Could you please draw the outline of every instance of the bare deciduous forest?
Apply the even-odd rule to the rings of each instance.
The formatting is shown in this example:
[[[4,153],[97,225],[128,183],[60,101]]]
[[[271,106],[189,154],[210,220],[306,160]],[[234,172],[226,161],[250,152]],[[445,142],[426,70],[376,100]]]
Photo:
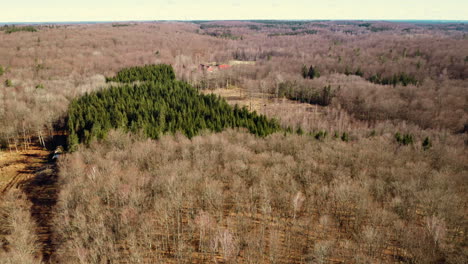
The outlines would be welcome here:
[[[468,134],[468,25],[464,23],[429,23],[342,21],[218,21],[63,24],[0,27],[0,263],[466,263],[468,259],[467,234]],[[171,120],[156,118],[155,112],[142,121],[143,106],[129,100],[125,110],[116,94],[129,93],[148,86],[147,76],[127,77],[138,66],[170,64],[176,79],[172,84],[188,87],[186,92],[158,98],[158,116],[165,99],[174,101],[168,111]],[[198,113],[198,108],[183,107],[186,93],[206,102],[205,127],[178,113]],[[71,135],[70,120],[77,120],[85,140],[65,154],[67,136]],[[123,116],[116,126],[99,124],[104,107],[114,104]],[[222,123],[240,109],[253,125],[208,125]],[[148,102],[157,89],[176,89],[165,83],[142,93]],[[267,133],[262,133],[270,119],[275,121]],[[105,127],[105,133],[96,130],[96,123]],[[92,99],[95,105],[85,106]]]

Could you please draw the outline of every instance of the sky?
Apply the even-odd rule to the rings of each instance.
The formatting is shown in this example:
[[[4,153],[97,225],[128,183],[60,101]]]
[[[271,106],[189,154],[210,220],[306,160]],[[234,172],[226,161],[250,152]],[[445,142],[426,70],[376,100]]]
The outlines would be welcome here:
[[[254,19],[305,19],[309,20],[322,19],[338,20],[353,19],[386,20],[468,20],[468,0],[462,0],[323,0],[168,0],[10,0],[5,0],[1,5],[0,22],[41,22],[86,21],[126,21],[149,20],[231,20]]]

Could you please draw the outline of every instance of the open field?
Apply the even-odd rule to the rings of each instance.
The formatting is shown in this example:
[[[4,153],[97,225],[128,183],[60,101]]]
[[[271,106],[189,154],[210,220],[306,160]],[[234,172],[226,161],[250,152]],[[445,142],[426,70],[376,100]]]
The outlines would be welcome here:
[[[307,131],[326,130],[332,130],[335,128],[339,131],[350,131],[357,128],[366,129],[367,124],[354,118],[342,110],[305,103],[302,103],[284,98],[278,98],[271,94],[263,92],[250,92],[244,88],[232,87],[226,88],[220,88],[212,90],[204,90],[203,93],[208,94],[214,94],[223,97],[229,104],[233,105],[246,106],[249,110],[258,112],[272,118],[278,119],[283,126],[289,126],[294,129],[300,127]]]

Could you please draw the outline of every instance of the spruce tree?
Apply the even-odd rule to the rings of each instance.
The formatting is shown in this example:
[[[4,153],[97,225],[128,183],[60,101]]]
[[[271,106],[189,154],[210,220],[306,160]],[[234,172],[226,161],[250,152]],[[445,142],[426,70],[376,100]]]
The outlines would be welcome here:
[[[307,78],[313,79],[315,78],[316,72],[313,66],[310,66],[307,76],[309,77]]]
[[[303,65],[302,70],[302,76],[305,80],[308,76],[308,70],[306,65]]]
[[[173,79],[175,76],[170,66],[159,65],[155,66],[134,67],[120,71],[116,78],[109,78],[107,80],[127,82],[139,81],[139,84],[128,84],[112,87],[85,95],[72,101],[68,111],[68,119],[69,147],[72,151],[79,142],[88,144],[94,139],[100,139],[105,137],[109,130],[117,128],[136,133],[142,132],[152,138],[159,138],[162,133],[173,133],[180,131],[190,138],[196,135],[203,129],[207,129],[217,132],[229,127],[246,127],[250,132],[260,136],[265,136],[279,130],[280,126],[277,121],[248,111],[246,107],[232,107],[223,99],[214,95],[203,95],[187,83]]]
[[[431,148],[432,146],[432,144],[429,138],[430,137],[426,137],[422,143],[423,150],[427,150]]]

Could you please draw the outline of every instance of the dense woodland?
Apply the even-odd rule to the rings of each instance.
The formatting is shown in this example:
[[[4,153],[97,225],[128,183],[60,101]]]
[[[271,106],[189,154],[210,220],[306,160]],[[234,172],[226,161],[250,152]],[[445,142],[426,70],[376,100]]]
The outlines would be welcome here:
[[[52,209],[53,255],[46,258],[37,242],[37,224],[29,213],[33,200],[16,188],[0,195],[0,263],[355,263],[466,263],[468,259],[467,243],[468,123],[468,25],[464,23],[425,23],[344,21],[256,21],[209,21],[112,24],[81,24],[26,27],[3,27],[0,33],[0,165],[3,155],[29,148],[32,143],[52,141],[57,135],[67,134],[72,152],[59,157],[56,171],[47,172],[58,179],[57,203]],[[228,69],[206,72],[199,64],[231,64]],[[210,93],[229,94],[224,99]]]
[[[321,91],[325,86],[331,85],[331,90],[340,89],[331,103],[333,109],[343,109],[355,118],[367,122],[391,120],[395,124],[405,121],[425,129],[447,129],[453,132],[464,132],[467,123],[466,100],[466,78],[468,74],[468,45],[466,24],[418,24],[375,22],[369,26],[362,22],[304,22],[294,24],[266,21],[245,22],[149,23],[137,23],[115,28],[112,24],[92,25],[65,25],[41,26],[37,32],[16,32],[9,34],[0,32],[0,68],[4,69],[0,77],[0,108],[0,142],[10,142],[14,147],[21,148],[24,142],[18,139],[20,135],[48,137],[52,135],[53,128],[66,114],[69,102],[78,95],[105,87],[105,76],[112,76],[120,69],[139,65],[164,63],[172,65],[179,78],[197,87],[209,89],[234,85],[246,88],[251,92],[268,91],[275,96],[281,83],[297,83],[292,89]],[[233,60],[254,61],[256,65],[237,65],[230,70],[212,74],[207,74],[199,70],[199,64],[210,62],[224,63]],[[204,33],[220,29],[229,29],[233,35],[243,36],[242,40],[220,39]],[[311,66],[322,76],[312,79],[303,79],[301,70],[304,65]],[[275,36],[270,38],[268,34],[300,31],[305,29],[317,30],[317,34]],[[1,143],[4,149],[9,143]]]
[[[146,136],[156,139],[166,133],[180,131],[185,135],[190,138],[204,130],[219,132],[226,128],[245,127],[252,133],[262,137],[279,130],[279,124],[274,120],[269,120],[264,116],[249,112],[246,108],[232,107],[223,99],[212,95],[201,95],[187,83],[173,80],[175,75],[171,67],[167,65],[150,65],[142,67],[135,67],[119,71],[115,78],[108,78],[108,80],[126,82],[142,81],[147,83],[112,87],[86,95],[71,102],[67,117],[68,147],[72,150],[76,148],[78,144],[83,142],[87,144],[94,138],[103,139],[111,128],[119,128],[136,133],[143,131]]]
[[[161,64],[159,65],[147,65],[143,67],[139,66],[132,67],[123,69],[118,72],[115,77],[106,78],[106,82],[115,82],[130,83],[138,81],[146,82],[144,81],[158,82],[174,80],[175,78],[175,74],[172,66],[168,65]]]
[[[18,27],[14,25],[12,26],[5,25],[5,26],[0,27],[0,31],[3,31],[7,34],[9,34],[17,32],[23,32],[21,31],[28,32],[37,32],[37,30],[35,27],[31,26],[24,26]]]
[[[60,162],[61,189],[55,224],[60,243],[58,263],[114,263],[120,261],[134,263],[214,263],[218,261],[228,263],[329,263],[330,259],[347,263],[464,263],[466,259],[466,213],[466,165],[468,161],[464,151],[439,145],[428,151],[416,147],[393,144],[393,135],[363,139],[352,144],[332,139],[319,141],[307,135],[285,135],[280,132],[263,139],[241,132],[231,131],[194,137],[190,140],[181,134],[161,137],[158,142],[115,131],[103,141],[69,155]]]

